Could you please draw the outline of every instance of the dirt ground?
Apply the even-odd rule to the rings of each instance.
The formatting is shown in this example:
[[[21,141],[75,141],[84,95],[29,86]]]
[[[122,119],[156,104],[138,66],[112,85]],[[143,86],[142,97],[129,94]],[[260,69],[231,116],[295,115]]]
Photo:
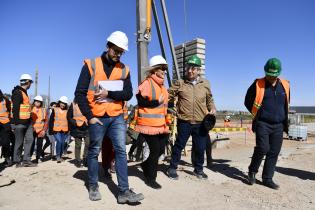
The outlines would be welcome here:
[[[213,149],[214,163],[212,167],[203,169],[208,176],[209,180],[199,180],[193,176],[189,156],[183,156],[182,163],[179,167],[179,180],[171,180],[163,173],[169,165],[167,161],[161,162],[157,180],[162,186],[162,190],[155,190],[148,187],[144,184],[142,172],[137,163],[129,163],[129,185],[137,192],[142,192],[146,198],[140,204],[134,206],[117,204],[115,196],[117,191],[115,174],[112,181],[105,181],[102,170],[100,172],[100,190],[103,200],[94,202],[89,200],[85,182],[87,178],[87,172],[86,168],[77,169],[72,163],[73,153],[69,154],[69,159],[60,164],[50,161],[41,163],[35,168],[20,168],[10,167],[0,172],[0,210],[70,210],[89,209],[93,210],[108,209],[234,209],[315,209],[315,137],[309,137],[307,141],[301,141],[285,140],[280,155],[274,179],[280,186],[280,190],[273,190],[262,186],[260,182],[252,186],[246,184],[246,177],[247,169],[254,146],[254,134],[246,133],[246,142],[244,132],[231,132],[225,135],[231,139],[229,144],[225,144],[222,148]],[[72,143],[69,151],[73,151],[74,143]],[[261,180],[261,168],[257,179]],[[15,183],[8,184],[14,179]]]

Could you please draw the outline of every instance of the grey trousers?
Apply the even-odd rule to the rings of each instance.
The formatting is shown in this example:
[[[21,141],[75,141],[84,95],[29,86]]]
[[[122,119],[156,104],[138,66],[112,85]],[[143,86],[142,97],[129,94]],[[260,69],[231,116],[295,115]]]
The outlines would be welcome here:
[[[84,160],[86,158],[89,145],[89,136],[88,136],[84,138],[75,138],[75,159],[79,161],[81,161],[81,151],[82,139],[84,139],[84,147],[83,156]]]
[[[33,133],[33,129],[31,125],[32,124],[27,125],[19,124],[14,126],[15,141],[13,157],[13,161],[17,163],[20,162],[21,162],[22,152],[24,147],[23,160],[24,161],[29,161],[31,160],[30,153],[32,144],[34,140]]]

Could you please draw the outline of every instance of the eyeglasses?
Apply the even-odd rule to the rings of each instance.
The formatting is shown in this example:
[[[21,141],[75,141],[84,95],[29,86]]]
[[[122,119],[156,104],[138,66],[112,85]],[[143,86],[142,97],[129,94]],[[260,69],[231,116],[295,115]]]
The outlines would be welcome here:
[[[126,52],[119,49],[110,48],[114,53],[116,55],[122,55]]]

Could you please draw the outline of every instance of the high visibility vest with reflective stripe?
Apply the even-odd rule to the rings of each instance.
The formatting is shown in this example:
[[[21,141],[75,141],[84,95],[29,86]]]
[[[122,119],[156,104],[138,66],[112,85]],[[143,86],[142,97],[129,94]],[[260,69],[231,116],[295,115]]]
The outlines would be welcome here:
[[[45,123],[47,119],[47,116],[45,108],[41,108],[33,107],[32,111],[31,112],[32,124],[35,132],[38,133],[44,129]]]
[[[22,91],[21,91],[23,98],[23,102],[24,103],[20,104],[19,117],[21,119],[30,119],[30,114],[31,110],[29,97]]]
[[[10,121],[9,117],[9,113],[6,106],[6,101],[4,98],[0,103],[0,123],[5,124],[9,122]]]
[[[265,78],[261,78],[256,80],[256,95],[252,109],[251,114],[252,112],[253,117],[255,117],[258,111],[261,107],[263,101],[265,90]],[[282,79],[279,78],[280,81],[285,90],[286,96],[286,101],[288,106],[289,106],[290,100],[290,90],[289,81]]]
[[[89,72],[91,76],[90,82],[87,94],[87,98],[89,102],[89,105],[94,116],[101,117],[106,114],[109,116],[117,116],[123,113],[123,101],[115,101],[103,103],[96,103],[94,99],[94,95],[97,89],[98,85],[98,81],[111,80],[125,80],[129,73],[129,69],[126,65],[123,69],[122,64],[118,63],[116,65],[113,69],[111,74],[109,78],[105,75],[103,64],[101,57],[91,60],[85,60],[84,63],[88,66]]]
[[[87,120],[85,116],[83,116],[79,108],[78,104],[74,103],[73,104],[73,118],[76,122],[76,126],[81,127],[85,122],[87,125]]]
[[[54,122],[53,131],[60,132],[60,131],[67,132],[68,130],[67,112],[67,110],[62,110],[62,109],[58,107],[53,109],[55,113]]]
[[[138,110],[137,123],[138,125],[157,126],[161,126],[166,125],[166,117],[167,111],[168,93],[165,87],[164,86],[160,86],[154,82],[154,80],[150,78],[146,79],[149,81],[150,85],[150,94],[148,98],[150,101],[155,100],[159,100],[160,95],[163,94],[164,96],[164,102],[157,107],[153,108],[141,107],[139,106]]]

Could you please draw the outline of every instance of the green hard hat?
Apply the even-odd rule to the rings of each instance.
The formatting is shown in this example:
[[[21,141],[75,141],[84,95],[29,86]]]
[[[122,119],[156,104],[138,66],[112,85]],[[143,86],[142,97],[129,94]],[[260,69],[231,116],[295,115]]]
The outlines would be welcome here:
[[[187,59],[187,63],[186,64],[196,65],[197,66],[201,67],[201,60],[197,55],[193,55],[191,56]]]
[[[271,76],[272,76],[276,77],[280,75],[281,71],[281,61],[279,59],[275,58],[270,58],[272,59],[269,59],[266,63],[264,67],[265,73],[266,75]]]

